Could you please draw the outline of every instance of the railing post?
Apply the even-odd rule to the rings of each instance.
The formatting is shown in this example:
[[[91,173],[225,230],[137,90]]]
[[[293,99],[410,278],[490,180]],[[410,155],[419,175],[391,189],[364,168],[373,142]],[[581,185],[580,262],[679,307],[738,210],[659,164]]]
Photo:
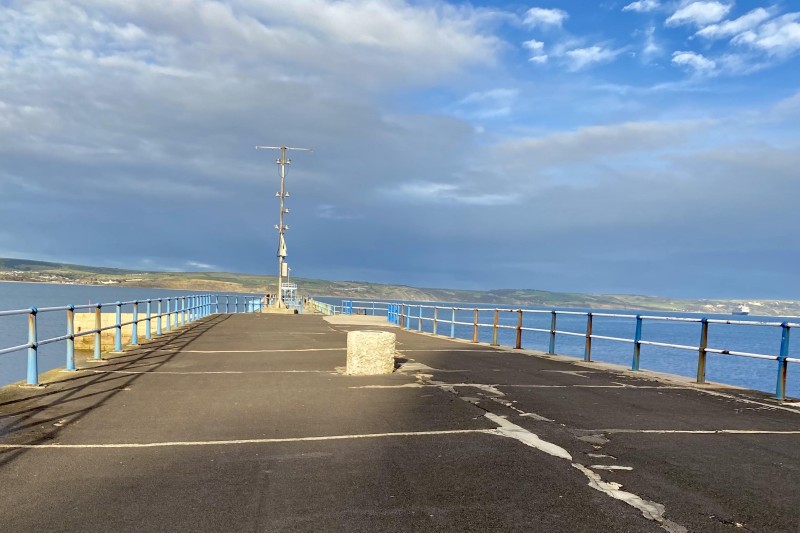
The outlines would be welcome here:
[[[215,295],[215,314],[219,314],[220,313],[219,300],[219,295]]]
[[[157,310],[156,335],[161,337],[162,333],[162,300],[160,297],[157,301]]]
[[[67,310],[67,333],[68,337],[67,340],[66,369],[68,371],[75,371],[74,348],[74,305],[70,305]]]
[[[557,313],[554,309],[551,313],[551,322],[549,338],[549,345],[548,354],[555,354],[555,347],[557,324]]]
[[[28,341],[29,345],[28,349],[27,370],[27,385],[38,385],[38,346],[37,323],[37,315],[38,311],[36,307],[31,307],[28,317]]]
[[[122,304],[118,300],[115,305],[116,305],[116,312],[115,316],[116,320],[114,332],[115,332],[115,343],[114,352],[122,352],[121,337],[121,332],[122,328],[121,323],[121,310]]]
[[[589,362],[591,361],[592,336],[593,322],[593,313],[591,312],[587,313],[587,318],[586,335],[585,342],[584,361]]]
[[[495,308],[494,312],[493,323],[493,333],[491,346],[498,346],[498,341],[499,319],[499,309]]]
[[[151,303],[151,299],[146,299],[146,313],[145,336],[148,341],[151,339],[151,322],[152,314]]]
[[[516,330],[516,340],[515,349],[522,349],[522,337],[523,315],[523,310],[519,308],[518,313],[518,322]]]
[[[437,329],[438,311],[438,307],[434,306],[433,321],[432,329],[433,335],[437,335]]]
[[[102,306],[99,302],[95,309],[95,330],[94,341],[94,352],[93,356],[94,360],[101,360],[101,340],[102,318],[101,310]]]
[[[408,329],[408,321],[406,315],[406,306],[405,304],[401,304],[401,310],[399,320],[400,318],[401,325],[400,323],[401,328],[406,329]]]
[[[451,310],[451,322],[450,337],[453,338],[455,337],[455,321],[456,309],[454,306]]]
[[[234,313],[238,313],[238,303],[239,299],[237,295],[235,298],[234,305]]]
[[[373,300],[372,305],[372,315],[375,316],[376,312],[376,304]]]
[[[418,314],[418,331],[421,332],[423,331],[423,319],[422,321],[423,315],[423,308],[421,304],[419,305]]]
[[[632,363],[631,370],[635,371],[639,371],[640,367],[640,359],[641,343],[640,345],[642,330],[642,319],[640,315],[636,315],[636,325],[634,341],[634,350]]]
[[[173,307],[174,313],[174,327],[176,330],[179,326],[179,297],[175,297]]]
[[[786,392],[787,369],[788,365],[787,358],[789,354],[790,326],[785,322],[781,325],[782,329],[780,352],[778,359],[778,371],[776,389],[776,398],[781,401],[785,400]]]
[[[478,331],[479,325],[478,327],[479,319],[479,309],[475,308],[474,310],[473,333],[472,343],[477,343],[478,341]]]
[[[709,326],[707,318],[703,317],[701,320],[701,336],[698,355],[698,359],[696,379],[696,383],[705,383],[706,377],[707,346],[708,342],[708,332]]]
[[[184,296],[185,297],[181,297],[181,326],[184,326],[187,322],[187,318],[186,313],[187,315],[186,307],[187,309],[186,301],[186,297]]]
[[[167,332],[171,331],[172,327],[172,297],[166,299],[166,305],[167,313],[166,318],[166,330]]]
[[[132,319],[133,323],[132,325],[131,340],[131,345],[134,346],[138,345],[138,300],[133,303]]]
[[[230,299],[229,295],[226,295],[225,298],[226,298],[225,305],[225,312],[226,314],[229,313],[229,299]]]

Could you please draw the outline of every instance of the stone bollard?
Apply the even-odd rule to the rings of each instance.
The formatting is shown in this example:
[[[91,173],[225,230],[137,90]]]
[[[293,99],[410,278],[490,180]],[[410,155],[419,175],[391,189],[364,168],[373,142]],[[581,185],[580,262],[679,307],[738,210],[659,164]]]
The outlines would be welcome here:
[[[388,374],[392,373],[394,369],[395,341],[396,337],[394,333],[382,331],[349,331],[347,337],[347,356],[346,375],[365,375]]]

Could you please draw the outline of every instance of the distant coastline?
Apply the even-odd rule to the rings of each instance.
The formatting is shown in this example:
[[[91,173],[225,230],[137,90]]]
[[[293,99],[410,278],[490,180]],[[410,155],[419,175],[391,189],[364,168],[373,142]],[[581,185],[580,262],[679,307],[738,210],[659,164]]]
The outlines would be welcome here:
[[[740,303],[751,307],[751,315],[761,316],[800,317],[800,301],[755,299],[682,299],[641,295],[613,295],[555,292],[530,289],[500,289],[484,291],[432,288],[424,288],[353,281],[334,281],[293,277],[302,295],[362,300],[397,300],[438,302],[481,303],[486,305],[561,308],[620,309],[717,314],[730,314]],[[0,258],[0,282],[27,283],[42,283],[107,287],[124,287],[211,292],[250,293],[270,293],[275,291],[277,279],[273,276],[219,272],[150,272],[15,259]]]

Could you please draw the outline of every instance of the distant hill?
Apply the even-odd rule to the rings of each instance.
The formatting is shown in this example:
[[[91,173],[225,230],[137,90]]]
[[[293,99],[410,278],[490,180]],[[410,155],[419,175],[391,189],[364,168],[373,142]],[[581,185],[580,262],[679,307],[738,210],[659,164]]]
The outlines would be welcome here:
[[[741,300],[689,300],[640,295],[608,295],[556,292],[528,289],[502,289],[479,291],[435,288],[424,288],[353,281],[333,281],[314,279],[292,278],[303,295],[338,297],[349,299],[476,303],[513,307],[518,306],[624,309],[695,312],[728,314]],[[162,288],[205,291],[267,293],[275,291],[276,277],[250,274],[215,272],[166,272],[120,269],[18,259],[0,258],[0,281],[17,281]],[[755,315],[800,316],[800,301],[746,300]]]

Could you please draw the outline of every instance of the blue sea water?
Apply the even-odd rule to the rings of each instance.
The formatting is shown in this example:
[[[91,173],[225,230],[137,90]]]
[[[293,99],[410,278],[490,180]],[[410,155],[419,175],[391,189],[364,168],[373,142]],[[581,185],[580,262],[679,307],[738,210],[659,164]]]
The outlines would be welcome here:
[[[27,309],[33,306],[38,308],[93,304],[195,295],[198,291],[190,291],[109,286],[74,285],[35,283],[0,282],[0,311]],[[27,315],[0,317],[0,350],[28,343]],[[0,355],[0,386],[25,379],[27,362],[27,351],[22,351]],[[66,335],[66,311],[40,312],[37,316],[37,329],[39,340]],[[59,342],[39,347],[39,373],[66,366],[66,342]],[[153,303],[153,312],[157,309]],[[130,312],[129,306],[124,312]]]
[[[634,338],[637,313],[646,316],[661,316],[697,319],[703,318],[746,322],[751,325],[729,324],[709,324],[708,348],[774,356],[779,355],[781,342],[781,327],[754,325],[760,322],[778,323],[783,322],[800,323],[800,318],[725,315],[624,310],[592,309],[594,313],[630,315],[626,318],[594,316],[592,335],[630,339]],[[773,393],[777,390],[778,362],[747,357],[708,353],[705,380]],[[697,373],[698,351],[642,345],[639,368],[695,378]],[[701,324],[692,322],[660,321],[644,319],[641,340],[695,347],[700,345]],[[587,318],[583,315],[558,314],[556,330],[579,335],[557,334],[554,353],[583,359]],[[456,312],[455,321],[468,323],[454,325],[455,338],[472,339],[474,315],[472,308],[495,309],[495,304],[476,304],[423,302],[422,330],[431,333],[433,328],[433,309],[424,306],[471,308]],[[633,358],[633,342],[592,339],[592,359],[631,367]],[[499,313],[499,324],[498,343],[507,346],[515,345],[517,313]],[[550,336],[548,332],[522,331],[522,347],[548,352]],[[550,330],[551,313],[527,313],[523,314],[523,328]],[[800,365],[789,363],[787,396],[800,397]],[[439,309],[437,334],[450,336],[452,315],[450,309]],[[790,336],[789,357],[800,358],[800,330]],[[479,327],[479,342],[492,342],[492,327]],[[479,323],[492,326],[494,311],[479,311]],[[413,302],[411,326],[413,330],[419,327],[417,302]],[[342,299],[320,298],[325,302],[341,306]],[[366,307],[366,314],[372,314],[371,305],[355,303],[356,307]],[[558,309],[562,311],[587,312],[590,309]],[[548,308],[527,307],[531,310],[552,311]]]
[[[0,282],[0,310],[52,307],[191,295],[193,291],[96,286]],[[730,355],[708,354],[707,380],[774,393],[777,379],[777,362]],[[781,342],[780,327],[710,324],[708,347],[728,350],[778,356]],[[696,375],[697,351],[644,345],[641,349],[640,368],[692,377]],[[641,339],[663,343],[697,346],[700,340],[700,324],[644,320]],[[596,316],[593,325],[593,335],[632,339],[634,335],[636,310],[593,310],[597,312],[632,315],[626,318]],[[633,352],[632,343],[594,339],[592,347],[592,360],[631,366]],[[0,317],[0,349],[27,343],[27,316]],[[0,356],[0,385],[25,379],[26,355],[25,350]],[[66,333],[66,312],[39,313],[37,318],[39,339],[56,337]],[[752,322],[800,322],[798,318],[648,312],[641,314],[679,317],[719,319]],[[61,342],[40,347],[39,372],[65,366],[66,345]],[[583,358],[585,337],[558,334],[554,351],[559,354]],[[498,340],[501,345],[514,346],[517,313],[501,313],[499,324],[509,327],[499,329]],[[586,316],[558,314],[557,330],[584,335],[586,327]],[[474,310],[463,310],[456,313],[455,322],[466,322],[454,326],[455,337],[472,339]],[[521,342],[524,348],[548,351],[549,333],[524,330]],[[522,327],[549,330],[551,313],[525,313]],[[787,384],[787,395],[800,398],[800,365],[790,363]],[[450,335],[450,311],[439,310],[438,334]],[[789,357],[800,358],[800,331],[791,338]],[[458,304],[425,302],[430,305],[493,309],[495,305],[481,304]],[[492,327],[480,327],[479,335],[480,342],[492,342]],[[493,311],[481,311],[479,317],[480,324],[492,324]],[[422,331],[432,332],[432,320],[422,320]],[[434,310],[423,307],[423,318],[432,319]],[[317,298],[339,306],[342,299]],[[377,305],[376,313],[385,315],[385,305]],[[411,326],[418,328],[415,319]],[[370,305],[366,312],[373,313]]]

